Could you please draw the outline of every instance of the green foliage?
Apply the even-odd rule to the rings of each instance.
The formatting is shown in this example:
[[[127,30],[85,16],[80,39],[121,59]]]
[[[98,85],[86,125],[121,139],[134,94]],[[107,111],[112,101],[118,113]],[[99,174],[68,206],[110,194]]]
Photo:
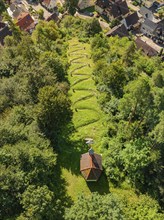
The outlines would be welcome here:
[[[97,34],[103,30],[101,28],[99,22],[96,18],[92,19],[87,21],[85,26],[84,27],[85,31],[86,29],[86,35],[87,37],[91,37],[95,35],[96,34]]]
[[[95,219],[99,219],[103,220],[107,219],[116,220],[120,220],[124,219],[123,208],[122,210],[122,205],[120,202],[120,201],[115,195],[109,194],[103,196],[96,193],[93,193],[90,197],[86,197],[82,195],[81,195],[75,203],[71,208],[67,210],[65,217],[66,220],[72,220],[77,219],[75,220],[85,219],[89,220]]]
[[[78,2],[77,0],[66,0],[65,2],[65,6],[68,12],[72,15],[74,15],[74,14],[76,11],[76,9]]]
[[[131,203],[127,205],[126,214],[126,218],[130,220],[132,219],[135,220],[154,220],[154,219],[158,220],[162,220],[164,216],[164,214],[162,214],[161,210],[157,202],[151,198],[146,195],[141,195],[140,197],[139,195],[139,200],[135,202]]]
[[[32,36],[32,38],[37,45],[38,45],[41,50],[48,51],[52,49],[54,44],[54,41],[56,41],[60,34],[58,29],[57,26],[54,21],[52,21],[48,22],[48,23],[44,21],[40,21],[33,33]]]
[[[56,138],[59,133],[61,128],[70,120],[71,114],[70,107],[70,103],[66,95],[64,89],[63,91],[64,86],[59,84],[58,87],[46,86],[44,88],[40,89],[38,96],[37,117],[39,127],[40,127],[44,134],[51,138]]]
[[[41,22],[32,37],[27,34],[16,31],[14,36],[6,38],[4,47],[0,49],[0,58],[1,62],[0,69],[0,75],[1,79],[0,84],[0,161],[0,219],[9,219],[13,218],[22,219],[61,219],[65,200],[61,205],[60,197],[64,189],[64,185],[60,185],[60,190],[56,188],[59,186],[53,182],[60,182],[60,177],[56,165],[56,154],[53,150],[52,143],[45,135],[38,125],[38,120],[42,125],[48,116],[50,128],[49,133],[57,135],[53,138],[58,138],[60,128],[68,123],[71,115],[70,104],[67,94],[69,89],[66,79],[67,70],[68,66],[66,56],[66,47],[56,25],[52,22]],[[15,25],[10,19],[9,23],[15,32]]]
[[[25,192],[22,195],[22,199],[21,203],[25,211],[24,212],[21,216],[17,218],[19,220],[28,218],[26,219],[53,219],[54,214],[55,210],[57,207],[55,203],[53,204],[54,197],[54,193],[53,192],[49,190],[47,186],[41,186],[43,187],[33,185],[29,185]]]
[[[120,23],[119,19],[115,19],[111,21],[110,26],[112,28],[120,24]]]
[[[89,197],[83,195],[79,196],[78,200],[75,203],[71,208],[66,210],[65,219],[72,220],[77,219],[100,219],[104,220],[105,219],[117,220],[123,219],[130,220],[134,219],[135,220],[154,220],[152,219],[162,220],[164,216],[162,213],[160,208],[157,202],[148,196],[146,195],[141,195],[135,200],[130,201],[124,196],[118,197],[118,195],[114,193],[112,193],[105,195],[99,195],[96,193],[94,193]]]
[[[15,42],[19,42],[21,39],[21,34],[22,34],[19,28],[12,20],[12,19],[8,13],[8,12],[5,11],[2,15],[3,16],[3,20],[7,22],[8,22],[9,28],[11,29],[13,38]]]
[[[1,0],[0,3],[0,13],[1,15],[3,11],[4,12],[6,8],[5,5],[4,0]]]
[[[37,12],[40,20],[43,20],[44,18],[44,10],[43,9],[39,9],[41,10],[37,10],[39,11]]]
[[[81,40],[88,39],[90,37],[92,37],[97,34],[101,32],[102,30],[98,21],[96,18],[87,20],[81,19],[77,17],[67,16],[62,20],[61,25],[67,33],[68,37],[73,36],[74,36],[78,35]]]
[[[104,166],[108,177],[114,184],[119,185],[124,181],[127,180],[134,186],[143,192],[147,191],[157,198],[161,201],[163,193],[161,189],[162,179],[161,167],[163,155],[162,144],[163,144],[162,113],[164,104],[163,101],[163,65],[159,57],[150,58],[137,51],[134,42],[126,38],[119,39],[116,37],[109,38],[106,46],[106,41],[101,39],[101,41],[98,36],[95,36],[92,42],[92,56],[95,62],[95,71],[94,69],[95,80],[97,87],[101,94],[99,100],[103,110],[108,115],[108,119],[107,123],[108,131],[106,135],[105,147]],[[108,51],[103,49],[108,46]],[[151,191],[147,188],[151,187]],[[102,147],[105,145],[102,142]]]

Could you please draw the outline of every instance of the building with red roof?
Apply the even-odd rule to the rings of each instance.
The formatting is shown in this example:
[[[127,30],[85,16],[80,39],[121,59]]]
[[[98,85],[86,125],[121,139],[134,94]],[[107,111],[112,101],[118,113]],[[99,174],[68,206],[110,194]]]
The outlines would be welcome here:
[[[82,174],[86,181],[97,181],[101,175],[102,171],[102,159],[101,155],[94,153],[93,149],[90,149],[89,152],[81,155],[80,166],[80,170]]]
[[[20,27],[21,30],[28,31],[30,31],[35,28],[33,27],[35,26],[33,18],[31,17],[29,13],[25,12],[23,12],[17,17],[17,21],[18,20],[16,24]]]

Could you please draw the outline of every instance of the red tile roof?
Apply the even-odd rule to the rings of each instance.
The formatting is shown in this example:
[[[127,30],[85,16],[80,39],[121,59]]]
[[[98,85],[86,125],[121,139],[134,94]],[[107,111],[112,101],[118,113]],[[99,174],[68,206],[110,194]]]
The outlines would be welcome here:
[[[34,21],[30,15],[29,13],[25,12],[24,12],[20,14],[17,19],[18,20],[17,24],[20,28],[21,30],[25,30],[26,31],[30,29],[30,27],[34,22]]]
[[[102,159],[101,155],[95,154],[91,155],[88,153],[86,153],[81,155],[80,166],[80,170],[82,174],[87,181],[97,181],[100,176],[102,172]]]

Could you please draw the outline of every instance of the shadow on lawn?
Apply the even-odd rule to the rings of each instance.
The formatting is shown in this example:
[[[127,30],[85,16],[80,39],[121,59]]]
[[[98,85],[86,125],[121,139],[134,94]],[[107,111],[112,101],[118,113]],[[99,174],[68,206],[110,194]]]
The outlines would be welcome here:
[[[63,131],[60,139],[58,145],[59,145],[58,150],[58,161],[61,167],[63,167],[70,171],[72,173],[76,175],[80,175],[80,160],[81,154],[82,154],[88,151],[88,147],[85,142],[84,139],[80,138],[77,140],[71,140],[70,137],[75,131],[74,127],[71,124],[71,129],[70,127],[65,129],[65,131]]]
[[[109,183],[105,174],[106,173],[102,173],[101,177],[100,178],[97,182],[87,182],[88,188],[89,188],[91,192],[97,192],[102,195],[103,194],[109,193],[110,192],[109,187]]]

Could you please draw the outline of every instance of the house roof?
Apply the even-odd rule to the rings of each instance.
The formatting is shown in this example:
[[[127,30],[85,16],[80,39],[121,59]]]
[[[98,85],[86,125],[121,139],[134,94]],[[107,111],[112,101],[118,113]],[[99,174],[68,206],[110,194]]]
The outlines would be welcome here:
[[[147,8],[143,6],[139,9],[141,10],[139,11],[141,15],[145,18],[150,18],[148,19],[153,20],[154,19],[154,15],[153,15],[152,11]]]
[[[135,41],[137,48],[138,49],[142,49],[142,50],[146,55],[151,56],[155,56],[159,53],[157,51],[145,42],[142,40],[140,39],[142,38],[137,37]]]
[[[23,5],[15,4],[17,3],[14,3],[10,4],[10,5],[7,9],[8,12],[10,16],[14,17],[12,18],[17,18],[22,12],[26,11],[25,7]]]
[[[18,20],[17,24],[20,28],[20,29],[28,31],[30,28],[33,23],[34,25],[34,20],[32,18],[29,13],[25,12],[24,12],[20,14],[17,19]]]
[[[122,15],[124,15],[128,13],[129,13],[129,9],[126,1],[118,0],[120,1],[116,1],[117,4],[120,10]]]
[[[142,25],[144,27],[145,26],[149,28],[153,33],[158,26],[158,23],[155,23],[149,19],[145,19],[145,20]]]
[[[109,8],[107,7],[111,6],[111,2],[108,0],[98,0],[94,3],[97,5],[102,8]]]
[[[12,34],[12,32],[10,31],[8,26],[6,26],[8,25],[2,22],[0,22],[0,44],[2,44],[3,46],[5,37],[9,35],[10,37]]]
[[[138,23],[139,18],[137,12],[135,12],[131,14],[126,17],[125,20],[128,27],[132,25],[134,25]]]
[[[114,18],[121,16],[119,15],[124,15],[128,13],[129,11],[126,1],[122,0],[117,0],[113,1],[109,0],[97,0],[95,4],[99,6],[99,7],[103,9],[107,9],[111,14]]]
[[[49,16],[46,20],[49,21],[53,20],[57,22],[59,19],[58,14],[55,12]]]
[[[117,36],[121,37],[128,36],[128,32],[124,24],[119,24],[121,25],[116,26],[110,30],[110,31],[106,33],[106,36],[110,36],[108,37],[113,36],[119,35]]]
[[[88,154],[90,153],[86,153],[81,155],[80,166],[80,170],[82,174],[87,181],[91,180],[93,181],[97,181],[100,176],[102,172],[102,159],[101,155],[99,155],[95,153],[92,155]]]

